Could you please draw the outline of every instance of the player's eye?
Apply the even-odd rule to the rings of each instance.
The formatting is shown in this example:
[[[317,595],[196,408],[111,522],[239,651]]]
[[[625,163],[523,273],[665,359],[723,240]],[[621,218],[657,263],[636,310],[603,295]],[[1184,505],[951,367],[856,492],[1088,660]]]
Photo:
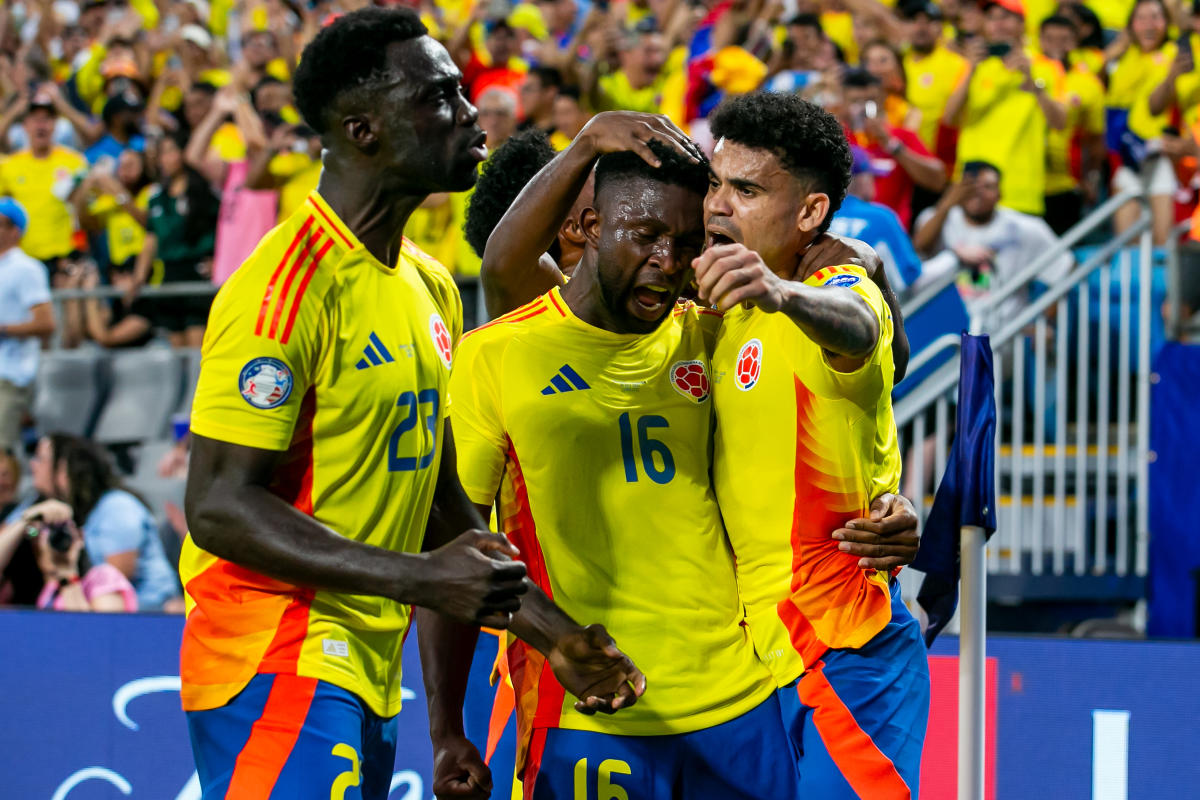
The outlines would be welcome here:
[[[744,186],[740,187],[738,191],[741,196],[749,198],[756,195],[756,191],[752,187]]]
[[[710,176],[709,181],[709,188],[712,190],[716,190],[720,188],[720,181],[714,176]]]

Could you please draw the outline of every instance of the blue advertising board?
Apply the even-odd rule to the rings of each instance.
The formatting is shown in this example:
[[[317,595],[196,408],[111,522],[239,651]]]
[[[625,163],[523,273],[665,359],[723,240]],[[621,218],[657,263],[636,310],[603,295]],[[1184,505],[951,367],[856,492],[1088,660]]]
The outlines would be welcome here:
[[[157,615],[90,615],[50,612],[0,611],[0,640],[5,643],[0,666],[0,798],[26,800],[199,800],[185,721],[179,705],[178,655],[182,618]],[[989,798],[1008,800],[1053,796],[1057,800],[1139,800],[1200,797],[1200,697],[1189,680],[1200,673],[1200,643],[1106,641],[995,636],[988,639],[989,657],[994,662],[995,740],[988,743],[996,774]],[[404,658],[405,695],[391,795],[392,800],[429,800],[432,758],[417,647],[408,646]],[[954,760],[953,730],[931,730],[925,760]],[[934,706],[954,703],[953,667],[934,670]],[[478,694],[487,698],[486,676],[496,640],[481,643],[475,671]],[[935,800],[950,797],[951,778],[926,782],[921,796]],[[942,662],[956,654],[956,640],[942,636],[932,652]],[[484,736],[488,708],[483,700],[474,727]],[[507,779],[497,773],[495,797],[507,797]]]

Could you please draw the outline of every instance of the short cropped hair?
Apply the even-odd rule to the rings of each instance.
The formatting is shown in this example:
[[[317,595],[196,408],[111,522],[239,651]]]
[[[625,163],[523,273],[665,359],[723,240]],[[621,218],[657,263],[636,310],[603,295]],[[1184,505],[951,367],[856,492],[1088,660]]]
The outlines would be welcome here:
[[[638,154],[627,151],[606,154],[598,158],[595,175],[595,196],[597,204],[612,187],[630,179],[646,179],[683,187],[702,195],[706,194],[709,182],[709,166],[707,161],[697,162],[689,159],[657,140],[649,140],[649,146],[660,162],[660,167],[653,167]]]
[[[472,249],[482,258],[489,237],[521,191],[543,166],[554,158],[555,152],[544,132],[536,128],[515,134],[503,143],[483,166],[468,205],[464,225],[464,234]]]
[[[984,171],[992,171],[1000,178],[1004,175],[997,166],[990,162],[982,160],[972,160],[964,163],[963,168],[963,176],[975,176]]]
[[[723,102],[710,118],[710,129],[715,140],[725,139],[747,147],[768,150],[775,154],[793,176],[808,183],[814,191],[826,194],[830,201],[829,211],[818,232],[824,232],[844,200],[851,177],[852,156],[843,127],[832,114],[818,106],[793,94],[756,92],[731,98]]]
[[[387,72],[386,49],[389,44],[417,38],[429,33],[415,12],[405,8],[368,7],[340,16],[319,32],[304,50],[294,77],[294,94],[297,108],[310,127],[322,134],[329,131],[329,117],[341,96],[382,80]]]

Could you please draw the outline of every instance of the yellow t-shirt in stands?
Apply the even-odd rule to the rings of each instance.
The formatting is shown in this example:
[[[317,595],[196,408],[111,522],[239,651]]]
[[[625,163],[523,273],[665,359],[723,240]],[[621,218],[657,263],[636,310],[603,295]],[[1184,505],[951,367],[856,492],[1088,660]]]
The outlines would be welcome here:
[[[907,81],[907,95],[909,103],[921,112],[921,117],[918,136],[931,153],[936,153],[938,130],[949,99],[966,75],[968,66],[965,58],[939,44],[932,52],[923,57],[911,51],[904,57],[904,65]]]
[[[651,113],[659,113],[664,87],[673,74],[682,70],[685,64],[687,55],[685,48],[679,47],[672,51],[659,74],[650,85],[640,88],[633,88],[625,72],[620,70],[601,77],[599,83],[601,106],[598,110],[627,110]]]
[[[1034,92],[1023,89],[1025,78],[1021,73],[1009,69],[999,57],[989,57],[980,64],[972,77],[958,142],[957,169],[960,175],[963,164],[975,160],[990,162],[1001,171],[1001,204],[1012,209],[1037,216],[1043,214],[1046,185],[1046,136],[1048,125]],[[1064,96],[1065,76],[1061,64],[1034,53],[1031,57],[1033,79],[1043,81],[1047,93],[1056,98]]]
[[[1065,74],[1065,93],[1060,99],[1066,107],[1068,120],[1066,128],[1062,130],[1048,129],[1046,147],[1046,195],[1053,195],[1071,191],[1078,187],[1078,182],[1070,169],[1070,151],[1072,142],[1079,133],[1104,136],[1105,125],[1104,87],[1100,80],[1083,65],[1076,65]]]
[[[78,181],[86,173],[87,164],[83,155],[76,151],[62,146],[55,146],[45,158],[38,158],[28,149],[17,152],[0,162],[0,195],[9,195],[22,204],[28,216],[28,226],[20,245],[27,254],[39,260],[46,260],[67,254],[73,249],[73,234],[76,228],[74,214],[68,200]]]
[[[122,265],[134,258],[143,248],[146,233],[144,227],[130,214],[116,202],[116,197],[106,194],[98,197],[90,204],[88,211],[92,216],[103,219],[110,263],[114,265]],[[151,186],[147,186],[140,190],[134,199],[135,206],[144,211],[148,209]]]

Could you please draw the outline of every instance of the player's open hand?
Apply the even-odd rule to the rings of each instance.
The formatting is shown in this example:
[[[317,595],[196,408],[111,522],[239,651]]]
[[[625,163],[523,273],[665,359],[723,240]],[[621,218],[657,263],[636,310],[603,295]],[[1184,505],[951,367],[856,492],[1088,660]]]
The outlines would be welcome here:
[[[916,558],[920,541],[916,512],[910,501],[903,496],[886,493],[876,498],[872,503],[869,517],[853,519],[832,534],[833,538],[840,541],[839,550],[859,556],[859,568],[885,571],[910,564]]]
[[[627,151],[636,153],[653,167],[659,166],[659,158],[648,145],[650,141],[655,140],[693,161],[699,162],[703,160],[703,155],[693,141],[664,115],[627,111],[611,111],[599,113],[586,124],[577,137],[583,147],[588,147],[596,155]]]
[[[593,624],[579,628],[560,638],[548,655],[550,665],[556,677],[566,690],[579,699],[574,708],[581,713],[589,715],[599,712],[610,714],[633,705],[646,690],[646,677],[618,647],[602,625]]]
[[[484,762],[475,746],[463,736],[454,736],[434,741],[433,793],[438,800],[460,799],[475,800],[488,800],[492,791],[492,778],[490,769]]]
[[[429,553],[426,575],[426,601],[419,603],[457,621],[495,628],[507,628],[520,606],[522,596],[528,589],[525,564],[511,559],[519,557],[519,552],[504,536],[480,530],[468,530],[449,543]]]
[[[874,276],[877,270],[882,268],[882,262],[877,253],[871,246],[860,240],[829,233],[823,233],[814,239],[803,253],[797,274],[805,279],[827,266],[855,265],[861,266],[870,276]]]
[[[771,271],[756,252],[739,243],[729,243],[708,247],[693,263],[699,297],[721,311],[726,311],[741,303],[751,304],[771,313],[781,311],[785,298],[785,282]]]

